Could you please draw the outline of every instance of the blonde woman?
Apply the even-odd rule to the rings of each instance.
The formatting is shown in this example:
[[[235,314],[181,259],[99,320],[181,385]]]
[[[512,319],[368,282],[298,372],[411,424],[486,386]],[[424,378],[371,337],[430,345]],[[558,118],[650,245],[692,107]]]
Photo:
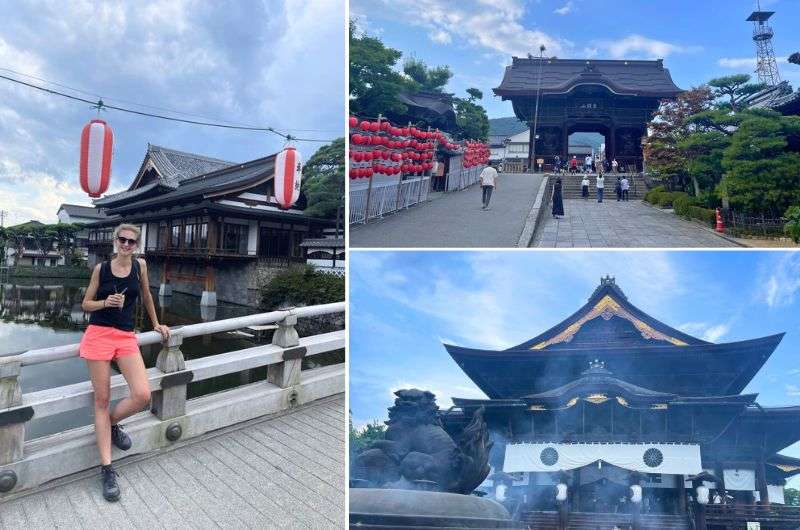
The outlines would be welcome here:
[[[128,450],[132,444],[130,437],[119,426],[120,421],[146,408],[150,400],[149,382],[134,330],[134,313],[137,299],[141,297],[155,331],[160,332],[164,341],[169,338],[169,328],[159,323],[150,291],[145,259],[135,257],[140,244],[141,230],[135,225],[121,224],[114,230],[113,239],[116,256],[95,266],[82,305],[84,311],[91,312],[89,324],[80,343],[80,356],[86,360],[94,392],[94,409],[96,440],[100,456],[103,497],[111,503],[120,499],[120,492],[111,463],[111,443],[122,450]],[[110,364],[114,360],[129,386],[129,395],[120,401],[109,412],[110,388]]]

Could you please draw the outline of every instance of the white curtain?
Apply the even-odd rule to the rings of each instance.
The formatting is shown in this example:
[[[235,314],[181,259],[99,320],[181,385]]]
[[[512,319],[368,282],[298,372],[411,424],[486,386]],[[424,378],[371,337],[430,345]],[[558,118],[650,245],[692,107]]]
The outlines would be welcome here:
[[[746,469],[723,469],[723,477],[725,489],[736,491],[753,491],[756,489],[755,484],[755,471]]]
[[[784,486],[772,485],[767,485],[768,496],[770,503],[781,504],[785,504],[784,493]]]
[[[508,444],[506,448],[503,470],[508,473],[523,471],[549,472],[573,469],[586,466],[600,460],[621,468],[648,473],[681,474],[696,474],[701,471],[700,448],[695,444]]]

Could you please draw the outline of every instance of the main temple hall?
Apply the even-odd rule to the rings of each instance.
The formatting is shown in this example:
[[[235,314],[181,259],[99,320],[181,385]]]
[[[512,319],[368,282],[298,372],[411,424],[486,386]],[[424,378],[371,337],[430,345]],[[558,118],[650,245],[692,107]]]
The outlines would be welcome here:
[[[504,350],[481,350],[445,344],[445,348],[468,377],[484,392],[488,399],[453,398],[454,407],[442,415],[444,427],[454,432],[482,409],[494,443],[490,458],[492,471],[480,489],[504,504],[518,519],[537,529],[595,528],[684,529],[744,529],[757,522],[762,530],[800,528],[800,509],[785,505],[784,489],[787,479],[800,472],[800,461],[780,452],[800,439],[800,406],[772,407],[759,405],[757,394],[744,391],[781,342],[784,333],[719,345],[691,336],[656,319],[634,306],[613,278],[605,276],[583,306],[554,327],[525,342]]]

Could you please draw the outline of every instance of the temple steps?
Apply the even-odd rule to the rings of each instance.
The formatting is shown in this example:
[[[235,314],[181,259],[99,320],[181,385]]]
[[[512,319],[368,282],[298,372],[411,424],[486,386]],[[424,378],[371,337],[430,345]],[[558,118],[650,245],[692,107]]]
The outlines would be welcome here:
[[[561,174],[562,182],[562,191],[565,199],[581,198],[581,182],[583,178],[583,174]],[[631,185],[629,192],[629,199],[642,199],[647,190],[643,177],[639,174],[626,174],[629,180]],[[622,174],[606,174],[605,179],[605,200],[615,200],[614,186],[616,181],[616,176],[622,176]],[[596,198],[596,190],[595,186],[596,174],[589,174],[590,187],[589,185],[590,198]]]
[[[622,530],[632,530],[632,515],[627,514],[571,512],[566,530],[595,530],[599,529],[608,530],[612,529],[615,525]],[[648,530],[689,530],[689,525],[687,517],[678,515],[641,515],[641,528]],[[532,530],[558,530],[558,514],[554,512],[525,512],[520,520]]]

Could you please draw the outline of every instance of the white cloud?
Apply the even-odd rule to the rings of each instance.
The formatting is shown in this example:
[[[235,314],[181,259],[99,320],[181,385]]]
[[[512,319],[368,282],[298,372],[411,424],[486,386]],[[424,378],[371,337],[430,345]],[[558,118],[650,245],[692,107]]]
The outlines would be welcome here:
[[[737,69],[746,69],[753,70],[756,68],[757,60],[755,57],[749,57],[747,58],[720,58],[718,61],[718,65],[726,68]],[[776,61],[779,63],[788,63],[788,57],[776,57]]]
[[[690,322],[681,325],[677,328],[686,333],[694,336],[698,336],[703,340],[714,343],[729,333],[731,326],[730,324],[717,324],[715,325],[703,322]]]
[[[793,396],[791,397],[800,396],[800,388],[796,385],[790,384],[786,384],[785,387],[786,392],[787,396]]]
[[[554,13],[561,15],[566,15],[572,12],[573,8],[573,4],[572,0],[569,0],[565,5],[561,7],[554,10]]]
[[[651,59],[664,58],[676,53],[693,53],[701,50],[702,48],[698,46],[685,46],[649,38],[638,34],[632,34],[622,39],[613,41],[607,40],[596,41],[595,45],[606,52],[611,58],[618,59],[633,59],[640,58]]]
[[[793,304],[800,289],[800,253],[787,252],[768,267],[767,272],[761,283],[763,287],[761,294],[763,301],[771,308],[784,307]]]
[[[431,40],[440,44],[448,44],[452,42],[452,38],[449,32],[442,29],[436,29],[430,32],[430,36]]]

